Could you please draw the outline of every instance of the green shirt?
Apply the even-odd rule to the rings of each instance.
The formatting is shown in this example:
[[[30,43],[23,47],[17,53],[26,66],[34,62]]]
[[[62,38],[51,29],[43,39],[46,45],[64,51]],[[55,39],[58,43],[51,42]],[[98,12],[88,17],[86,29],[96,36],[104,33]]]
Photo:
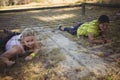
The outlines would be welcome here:
[[[98,20],[94,20],[90,22],[87,22],[81,25],[77,30],[77,35],[78,37],[82,35],[84,36],[88,36],[88,34],[93,34],[94,36],[98,36],[99,35],[98,24]]]

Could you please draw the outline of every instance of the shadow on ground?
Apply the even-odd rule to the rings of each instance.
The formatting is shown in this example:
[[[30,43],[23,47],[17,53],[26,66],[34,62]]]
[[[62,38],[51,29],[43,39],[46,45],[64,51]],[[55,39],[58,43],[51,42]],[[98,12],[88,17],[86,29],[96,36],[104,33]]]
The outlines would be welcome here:
[[[119,46],[120,48],[120,38],[119,33],[120,29],[120,25],[119,20],[120,22],[120,16],[117,16],[116,13],[119,13],[119,9],[109,8],[91,7],[87,7],[86,11],[86,15],[84,16],[81,15],[81,8],[77,7],[75,7],[73,8],[54,9],[39,10],[33,11],[20,12],[6,13],[1,13],[0,16],[0,26],[1,30],[0,31],[5,28],[13,30],[14,29],[21,29],[25,27],[38,27],[40,26],[48,28],[57,29],[55,28],[59,25],[57,24],[61,24],[64,26],[69,26],[74,25],[79,22],[84,22],[92,20],[97,18],[99,15],[104,14],[108,15],[109,16],[111,21],[109,30],[108,31],[109,35],[108,33],[109,38],[113,40],[113,44],[107,45],[102,45],[104,46],[98,45],[94,45],[89,43],[86,38],[76,39],[76,36],[71,36],[70,34],[63,32],[65,33],[60,33],[62,34],[67,38],[78,43],[78,44],[83,46],[84,47],[94,51],[98,51],[100,52],[96,53],[93,54],[97,55],[110,62],[114,62],[118,61],[117,62],[118,67],[120,65],[119,62],[120,51]],[[48,80],[51,78],[58,80],[70,80],[69,77],[64,76],[62,73],[61,67],[58,65],[57,64],[64,59],[63,56],[57,61],[56,56],[61,56],[53,52],[58,52],[59,54],[59,49],[56,49],[51,52],[50,51],[51,55],[47,54],[44,54],[44,48],[40,53],[34,60],[27,62],[24,61],[24,57],[19,57],[17,64],[10,68],[6,68],[6,67],[2,62],[0,65],[1,66],[0,71],[0,79],[7,78],[5,79],[12,80],[26,80],[30,79],[35,80]],[[89,53],[89,51],[83,51]],[[111,58],[106,58],[106,57],[110,57]],[[56,55],[55,57],[52,55]],[[1,55],[2,53],[2,52],[0,53]]]

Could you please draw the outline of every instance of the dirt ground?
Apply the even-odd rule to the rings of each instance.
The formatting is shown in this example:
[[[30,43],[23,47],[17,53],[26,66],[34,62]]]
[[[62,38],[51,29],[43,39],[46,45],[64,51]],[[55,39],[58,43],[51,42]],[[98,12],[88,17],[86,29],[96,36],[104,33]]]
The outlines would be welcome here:
[[[29,11],[23,12],[0,13],[0,31],[5,28],[9,29],[10,30],[17,30],[22,29],[26,27],[39,27],[41,26],[45,28],[50,28],[54,30],[57,28],[58,24],[62,24],[64,26],[70,26],[74,25],[79,22],[84,22],[92,20],[98,18],[99,15],[104,14],[108,15],[110,18],[110,23],[108,32],[108,36],[113,42],[112,44],[102,45],[94,45],[88,42],[86,38],[82,37],[80,39],[76,39],[76,36],[72,36],[69,34],[65,32],[60,34],[64,35],[67,38],[75,42],[79,45],[83,46],[83,47],[97,52],[99,53],[93,53],[96,55],[100,57],[106,61],[111,65],[113,65],[113,66],[106,76],[101,76],[103,77],[96,76],[96,79],[91,72],[91,74],[88,78],[88,76],[81,79],[79,80],[119,80],[120,70],[118,67],[120,67],[120,58],[119,60],[120,54],[120,29],[120,12],[119,8],[112,8],[92,7],[87,7],[86,10],[86,15],[84,16],[81,15],[81,8],[79,7],[75,7],[71,8],[51,9],[39,10]],[[66,58],[62,55],[64,54],[58,54],[56,53],[60,53],[59,49],[54,49],[51,51],[47,53],[44,49],[41,49],[40,54],[33,59],[32,61],[26,62],[24,61],[24,57],[26,56],[15,58],[17,61],[17,62],[14,66],[9,68],[1,62],[0,63],[0,80],[74,80],[69,78],[71,77],[69,76],[65,75],[68,73],[63,73],[61,66],[58,64]],[[82,68],[77,68],[76,71],[80,71],[81,69]],[[89,51],[85,51],[83,52],[89,53]],[[47,38],[44,35],[43,39]],[[0,33],[2,36],[2,32]],[[2,52],[0,53],[1,55],[2,53]],[[116,70],[113,69],[116,68]]]

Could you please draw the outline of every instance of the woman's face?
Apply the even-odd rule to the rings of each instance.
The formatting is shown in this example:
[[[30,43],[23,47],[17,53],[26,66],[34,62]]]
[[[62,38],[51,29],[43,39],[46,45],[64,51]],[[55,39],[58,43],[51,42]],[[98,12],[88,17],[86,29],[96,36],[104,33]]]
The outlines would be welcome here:
[[[100,31],[106,31],[107,27],[108,27],[108,23],[103,23],[99,24],[99,27]]]
[[[23,41],[25,46],[27,46],[29,48],[33,48],[35,43],[35,37],[33,36],[27,36],[26,38],[25,36]]]

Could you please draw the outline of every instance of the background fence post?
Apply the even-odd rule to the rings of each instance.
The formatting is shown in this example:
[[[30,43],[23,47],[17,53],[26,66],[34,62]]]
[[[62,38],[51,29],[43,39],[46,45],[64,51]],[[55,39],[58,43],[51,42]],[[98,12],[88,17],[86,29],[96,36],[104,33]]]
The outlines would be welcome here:
[[[81,6],[82,10],[81,8],[82,12],[82,16],[86,15],[85,14],[85,3],[82,3]]]

